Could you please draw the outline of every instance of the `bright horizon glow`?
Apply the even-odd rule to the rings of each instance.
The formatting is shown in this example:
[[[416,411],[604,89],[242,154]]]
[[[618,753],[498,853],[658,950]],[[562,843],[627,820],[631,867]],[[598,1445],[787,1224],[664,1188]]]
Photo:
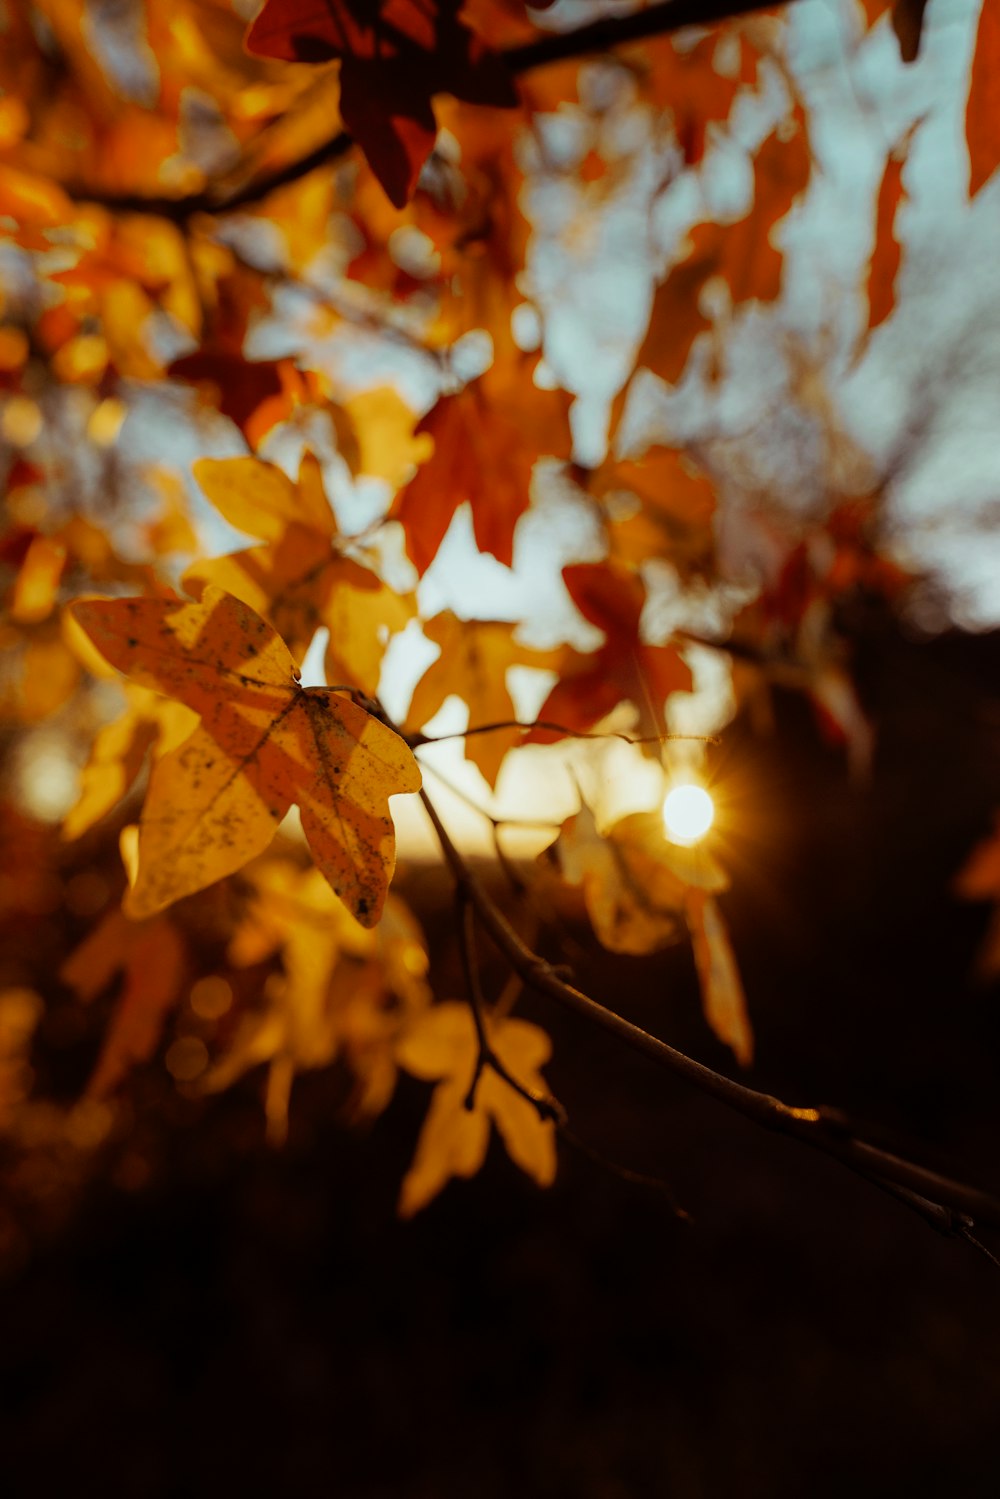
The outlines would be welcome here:
[[[690,845],[697,842],[708,832],[714,820],[715,810],[711,796],[702,786],[692,783],[674,785],[666,795],[663,806],[664,823],[667,835],[674,843]]]

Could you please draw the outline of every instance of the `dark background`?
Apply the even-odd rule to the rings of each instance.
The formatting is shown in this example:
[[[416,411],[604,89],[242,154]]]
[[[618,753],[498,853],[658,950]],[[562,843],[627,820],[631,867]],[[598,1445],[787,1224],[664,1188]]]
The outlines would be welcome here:
[[[394,1204],[428,1092],[406,1080],[387,1114],[366,1134],[337,1123],[344,1081],[327,1072],[297,1082],[288,1147],[265,1148],[257,1078],[212,1101],[179,1105],[149,1180],[139,1190],[102,1177],[2,1290],[0,1480],[5,1494],[162,1495],[520,1496],[790,1499],[904,1495],[995,1496],[1000,1490],[1000,1272],[968,1245],[939,1238],[916,1217],[831,1161],[757,1130],[541,1000],[525,1005],[555,1037],[550,1080],[580,1136],[617,1161],[664,1178],[694,1221],[680,1221],[662,1196],[632,1186],[576,1154],[564,1153],[555,1188],[538,1192],[495,1147],[477,1179],[455,1185],[411,1223],[396,1220]],[[970,979],[989,911],[953,900],[948,885],[1000,805],[1000,641],[990,636],[916,642],[890,626],[868,629],[857,670],[880,735],[872,785],[851,787],[841,754],[820,741],[806,702],[778,698],[779,736],[762,742],[737,723],[717,753],[737,773],[742,809],[734,888],[724,900],[757,1031],[758,1061],[750,1080],[795,1102],[841,1104],[936,1164],[997,1189],[1000,1035],[997,990]],[[730,1065],[702,1022],[689,952],[679,948],[645,961],[614,959],[592,947],[577,979],[600,999],[717,1067]],[[447,905],[435,909],[435,882],[412,877],[403,891],[419,902],[448,981]]]

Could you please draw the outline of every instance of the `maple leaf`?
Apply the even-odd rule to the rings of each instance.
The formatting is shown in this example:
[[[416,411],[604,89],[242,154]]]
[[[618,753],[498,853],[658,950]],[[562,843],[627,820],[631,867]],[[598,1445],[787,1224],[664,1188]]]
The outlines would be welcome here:
[[[970,162],[969,196],[974,197],[993,174],[1000,159],[1000,13],[993,0],[983,0],[976,37],[969,82],[965,120],[965,132]]]
[[[636,358],[635,365],[649,367],[670,385],[679,382],[695,339],[713,325],[700,306],[700,296],[710,277],[724,277],[734,304],[752,299],[770,303],[780,295],[783,257],[770,240],[774,227],[785,217],[808,182],[811,160],[803,110],[797,104],[788,121],[777,127],[762,143],[754,160],[754,202],[744,217],[729,226],[709,221],[695,225],[687,236],[687,252],[673,265],[655,293],[647,331]]]
[[[486,1159],[491,1121],[496,1127],[512,1160],[542,1187],[552,1184],[557,1166],[554,1121],[541,1118],[536,1108],[488,1066],[477,1082],[473,1109],[465,1107],[478,1056],[478,1043],[471,1008],[458,1002],[445,1002],[433,1007],[409,1027],[395,1048],[398,1064],[417,1078],[437,1082],[412,1163],[403,1181],[399,1202],[400,1216],[409,1217],[427,1204],[455,1176],[472,1177]],[[548,1094],[540,1069],[552,1054],[549,1038],[539,1027],[519,1019],[486,1020],[491,1049],[515,1079],[542,1097]]]
[[[564,824],[554,845],[541,857],[556,864],[568,885],[581,887],[587,912],[600,943],[610,951],[640,956],[679,942],[687,930],[691,936],[706,1022],[744,1066],[752,1061],[753,1041],[744,994],[723,918],[713,895],[729,887],[728,876],[706,846],[681,847],[666,840],[660,815],[634,812],[601,833],[589,808],[585,806]]]
[[[710,123],[727,120],[737,96],[743,88],[756,85],[760,55],[750,30],[731,26],[716,28],[690,46],[681,47],[671,38],[657,48],[643,48],[643,59],[637,70],[654,98],[663,101],[672,112],[675,131],[687,165],[696,165],[704,156]]]
[[[187,972],[187,954],[183,941],[170,919],[161,915],[139,923],[129,920],[122,910],[111,910],[66,960],[60,971],[60,978],[83,1000],[89,1002],[104,990],[119,971],[125,980],[86,1091],[99,1098],[112,1092],[136,1064],[150,1059],[159,1043],[166,1017],[179,998]]]
[[[377,931],[362,929],[316,870],[303,870],[287,859],[264,859],[246,873],[250,900],[228,946],[229,961],[238,967],[255,964],[280,953],[283,975],[274,974],[264,983],[264,1007],[242,1017],[228,1050],[201,1080],[204,1091],[218,1091],[255,1066],[268,1065],[265,1111],[269,1141],[281,1144],[287,1133],[290,1090],[296,1073],[325,1066],[342,1056],[356,1078],[352,1111],[370,1118],[386,1107],[395,1086],[394,1042],[404,1022],[430,1003],[425,979],[427,959],[419,927],[399,898],[389,897]]]
[[[513,639],[514,625],[502,621],[460,620],[452,611],[445,611],[422,625],[424,635],[441,649],[439,657],[428,668],[414,688],[406,721],[408,727],[421,728],[434,716],[451,694],[460,697],[468,706],[470,727],[511,720],[517,715],[505,681],[507,668],[515,665],[551,670],[561,658],[561,652],[540,652],[518,644]],[[516,728],[471,737],[465,740],[465,756],[474,762],[493,789],[505,755],[522,737]]]
[[[674,647],[648,644],[640,638],[640,622],[646,597],[645,587],[638,574],[615,562],[569,565],[561,574],[575,605],[589,622],[605,632],[606,643],[593,652],[565,651],[559,679],[538,712],[538,719],[563,725],[570,731],[586,732],[624,700],[633,703],[643,712],[651,712],[658,728],[663,706],[670,693],[692,691],[691,671]],[[525,739],[524,743],[548,743],[559,737],[557,730],[536,727]]]
[[[667,558],[683,577],[707,573],[714,551],[713,520],[716,504],[714,484],[678,450],[656,445],[640,458],[608,458],[600,468],[580,475],[587,492],[601,504],[608,531],[609,547],[616,561],[637,566],[652,557]],[[624,510],[620,502],[624,495],[635,496],[631,510]]]
[[[416,0],[268,0],[247,34],[247,48],[258,55],[308,63],[340,59],[340,112],[347,130],[355,137],[394,206],[401,208],[412,194],[419,171],[434,145],[436,127],[431,98],[442,91],[472,102],[509,108],[518,102],[515,88],[500,58],[458,16],[463,0],[438,0],[432,5]]]
[[[895,225],[899,206],[907,199],[902,176],[914,130],[913,125],[888,157],[881,181],[877,200],[875,240],[867,271],[867,291],[869,307],[867,331],[871,331],[887,319],[895,306],[896,296],[896,281],[901,261],[902,247],[895,234]]]
[[[540,455],[568,458],[570,445],[568,418],[570,399],[564,391],[543,391],[531,382],[534,358],[502,359],[457,394],[443,396],[415,430],[433,438],[434,453],[396,500],[389,514],[403,525],[408,555],[422,576],[435,558],[457,508],[465,500],[470,504],[477,547],[507,566],[512,565],[514,528],[529,504],[532,469]]]
[[[376,573],[344,553],[334,516],[325,493],[320,465],[312,454],[304,454],[297,483],[290,480],[280,468],[255,458],[198,461],[194,466],[195,477],[218,511],[233,525],[265,541],[266,545],[194,564],[183,576],[186,589],[197,596],[209,582],[238,598],[272,623],[300,664],[320,624],[330,627],[329,680],[375,694],[386,635],[405,627],[415,612],[413,601],[387,588]]]
[[[126,712],[100,730],[93,742],[87,764],[81,773],[80,796],[63,821],[62,834],[68,840],[77,839],[121,801],[137,778],[151,747],[158,756],[168,752],[186,740],[198,717],[181,704],[132,684],[126,684]]]
[[[399,736],[344,697],[326,689],[300,687],[293,659],[275,630],[238,599],[209,586],[198,604],[169,598],[81,602],[74,606],[74,615],[106,659],[142,685],[179,699],[202,716],[200,725],[181,746],[160,758],[154,766],[140,824],[138,877],[125,902],[130,916],[145,917],[237,870],[268,845],[279,822],[294,802],[300,807],[304,832],[317,866],[363,926],[377,924],[394,864],[395,842],[387,797],[420,788],[420,773],[410,751]]]

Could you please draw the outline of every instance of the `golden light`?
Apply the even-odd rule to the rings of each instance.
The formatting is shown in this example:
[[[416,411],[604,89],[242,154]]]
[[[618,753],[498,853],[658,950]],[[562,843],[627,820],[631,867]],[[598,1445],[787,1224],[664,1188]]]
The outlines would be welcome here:
[[[714,820],[715,810],[711,795],[701,786],[693,782],[673,786],[666,795],[663,806],[664,825],[668,838],[677,844],[688,845],[698,842],[708,832]]]

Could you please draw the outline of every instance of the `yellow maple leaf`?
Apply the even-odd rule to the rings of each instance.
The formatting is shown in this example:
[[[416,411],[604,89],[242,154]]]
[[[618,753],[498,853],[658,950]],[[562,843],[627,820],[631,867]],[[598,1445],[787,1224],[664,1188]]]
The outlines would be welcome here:
[[[228,522],[266,543],[224,557],[195,563],[184,575],[184,586],[197,597],[208,583],[234,595],[270,621],[300,664],[319,625],[329,628],[332,638],[327,660],[330,681],[374,694],[387,636],[406,626],[415,611],[414,602],[386,587],[376,573],[344,553],[317,459],[307,452],[295,483],[274,465],[255,458],[198,461],[194,467],[195,477],[212,503]]]
[[[102,728],[94,740],[88,761],[81,774],[80,796],[63,820],[62,836],[69,840],[77,839],[121,801],[138,776],[150,748],[158,756],[170,751],[183,741],[194,726],[197,716],[182,704],[165,699],[147,689],[128,684],[126,688],[126,707],[122,715]]]
[[[179,699],[200,714],[202,721],[186,741],[154,765],[140,826],[138,878],[125,901],[129,916],[146,917],[237,870],[268,846],[279,822],[294,802],[300,808],[304,833],[317,866],[363,926],[377,924],[395,861],[395,839],[387,797],[420,788],[420,773],[411,752],[400,737],[347,698],[326,689],[300,687],[289,651],[275,631],[240,600],[209,586],[200,602],[141,598],[77,603],[73,613],[104,656],[138,683]]]
[[[282,1143],[287,1133],[290,1090],[297,1072],[326,1066],[339,1056],[346,1060],[355,1079],[353,1113],[369,1117],[381,1112],[391,1098],[397,1074],[392,1045],[404,1019],[430,1003],[425,978],[427,958],[418,926],[401,901],[390,896],[377,932],[361,928],[316,870],[303,870],[287,859],[265,859],[247,873],[251,893],[247,907],[230,943],[228,957],[235,967],[246,966],[280,954],[283,972],[271,975],[264,987],[264,1006],[243,1017],[229,1048],[201,1082],[206,1091],[218,1091],[258,1064],[268,1065],[265,1111],[270,1142]]]
[[[715,1034],[745,1066],[752,1060],[753,1040],[743,989],[725,925],[714,896],[729,886],[728,876],[705,845],[683,847],[666,841],[660,816],[652,813],[629,814],[601,833],[589,808],[585,807],[563,825],[557,840],[545,857],[554,859],[565,882],[582,889],[585,905],[598,940],[610,951],[640,955],[649,954],[681,940],[686,930],[691,935],[705,1017]]]
[[[440,654],[415,685],[406,721],[408,727],[418,729],[432,719],[450,695],[458,695],[468,706],[470,727],[512,720],[516,715],[506,683],[506,668],[517,665],[546,670],[554,668],[562,657],[560,651],[540,652],[518,644],[513,639],[514,624],[498,621],[460,620],[452,611],[444,611],[422,625],[424,636],[440,648]],[[521,741],[522,735],[516,728],[471,737],[465,741],[465,755],[476,764],[491,787],[495,787],[501,764],[508,750]]]
[[[552,1184],[557,1164],[554,1121],[542,1118],[535,1107],[488,1066],[479,1078],[472,1110],[465,1107],[479,1049],[470,1007],[457,1002],[444,1002],[425,1012],[406,1032],[396,1047],[397,1062],[414,1076],[437,1083],[412,1163],[402,1184],[399,1206],[400,1215],[408,1218],[428,1203],[453,1176],[471,1177],[482,1167],[488,1147],[491,1122],[495,1125],[512,1160],[542,1187]],[[539,1027],[519,1019],[503,1019],[487,1023],[491,1048],[513,1077],[537,1094],[547,1097],[547,1088],[539,1069],[551,1056],[550,1038]]]

